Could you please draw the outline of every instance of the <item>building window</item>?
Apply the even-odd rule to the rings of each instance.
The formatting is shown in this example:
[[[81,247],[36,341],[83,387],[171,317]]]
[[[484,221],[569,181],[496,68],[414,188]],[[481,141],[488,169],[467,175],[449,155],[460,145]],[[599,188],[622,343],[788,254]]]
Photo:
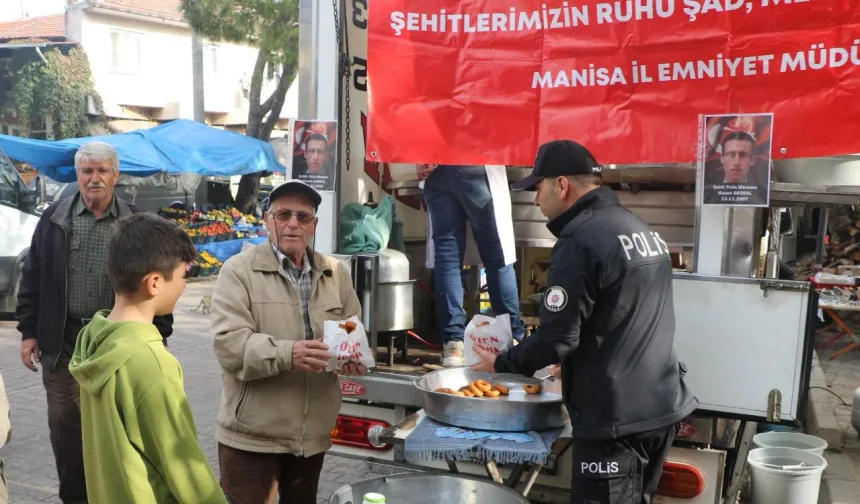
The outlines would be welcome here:
[[[142,42],[143,36],[139,33],[123,31],[111,31],[112,49],[112,71],[116,73],[131,74],[135,75],[140,74],[141,70],[142,50]]]
[[[218,46],[210,44],[205,44],[203,48],[204,70],[205,77],[210,78],[218,77]]]

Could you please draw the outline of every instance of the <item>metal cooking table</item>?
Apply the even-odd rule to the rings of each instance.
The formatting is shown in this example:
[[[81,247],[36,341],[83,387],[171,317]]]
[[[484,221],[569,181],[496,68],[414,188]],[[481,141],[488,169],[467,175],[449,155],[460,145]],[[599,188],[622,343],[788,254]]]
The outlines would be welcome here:
[[[515,488],[526,471],[530,471],[529,475],[522,493],[524,497],[527,497],[534,483],[544,466],[539,464],[523,463],[514,465],[507,480],[503,479],[495,461],[490,460],[483,462],[487,473],[494,482]],[[401,445],[405,444],[406,439],[426,417],[425,411],[422,409],[408,416],[396,425],[387,428],[380,434],[379,441],[394,445]],[[560,435],[551,448],[548,463],[554,463],[572,443],[572,432],[570,424],[567,424]],[[460,474],[456,461],[446,460],[450,474]]]

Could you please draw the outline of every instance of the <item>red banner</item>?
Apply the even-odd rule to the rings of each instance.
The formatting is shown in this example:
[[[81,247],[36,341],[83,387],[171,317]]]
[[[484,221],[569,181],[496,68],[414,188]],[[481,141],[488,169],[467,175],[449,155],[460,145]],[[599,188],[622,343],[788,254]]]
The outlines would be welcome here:
[[[471,0],[371,0],[368,33],[369,132],[366,152],[368,159],[381,162],[531,165],[539,144],[556,139],[574,139],[590,148],[600,162],[621,164],[696,162],[698,114],[774,113],[773,159],[812,157],[860,152],[860,1],[854,0]]]

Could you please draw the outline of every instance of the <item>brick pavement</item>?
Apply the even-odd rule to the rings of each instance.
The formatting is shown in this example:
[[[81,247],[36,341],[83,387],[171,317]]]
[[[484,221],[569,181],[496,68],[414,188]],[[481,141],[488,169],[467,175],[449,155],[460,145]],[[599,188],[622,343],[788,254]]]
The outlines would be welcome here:
[[[0,455],[7,469],[11,504],[30,504],[60,501],[56,496],[57,482],[47,425],[45,392],[41,384],[41,376],[28,370],[20,363],[19,350],[20,337],[13,322],[3,321],[0,325],[0,365],[10,401],[13,431],[10,443],[0,451]],[[175,312],[175,333],[169,340],[170,350],[182,364],[186,391],[196,421],[200,443],[214,469],[218,474],[216,444],[214,434],[221,389],[220,371],[212,351],[208,317],[199,312],[192,312],[203,296],[211,293],[214,281],[190,282]],[[317,502],[322,504],[339,486],[373,476],[365,463],[329,455],[323,470]]]
[[[813,389],[816,413],[823,417],[820,412],[835,413],[835,427],[841,431],[841,440],[843,445],[840,452],[827,451],[828,467],[824,473],[820,503],[849,504],[860,502],[860,440],[857,432],[851,425],[851,406],[854,391],[860,384],[860,349],[855,349],[836,359],[828,360],[832,354],[850,343],[850,339],[847,335],[832,344],[825,346],[825,342],[835,333],[827,332],[818,334],[816,338],[816,349],[821,369],[824,375],[824,384],[812,382],[812,386],[820,386],[833,393],[819,393],[817,389]]]

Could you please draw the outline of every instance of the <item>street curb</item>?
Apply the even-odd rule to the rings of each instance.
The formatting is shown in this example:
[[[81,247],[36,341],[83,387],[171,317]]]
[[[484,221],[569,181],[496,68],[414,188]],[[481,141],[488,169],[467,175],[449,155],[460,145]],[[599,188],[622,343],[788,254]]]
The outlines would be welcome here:
[[[823,439],[828,443],[828,449],[840,453],[843,449],[842,430],[837,419],[834,406],[837,400],[834,396],[825,390],[815,389],[809,389],[809,404],[807,432]],[[819,364],[818,352],[816,351],[813,356],[810,386],[815,387],[829,388],[823,371]]]
[[[824,453],[828,464],[824,472],[819,495],[818,504],[855,504],[860,493],[860,483],[856,466],[849,455],[828,452]]]

